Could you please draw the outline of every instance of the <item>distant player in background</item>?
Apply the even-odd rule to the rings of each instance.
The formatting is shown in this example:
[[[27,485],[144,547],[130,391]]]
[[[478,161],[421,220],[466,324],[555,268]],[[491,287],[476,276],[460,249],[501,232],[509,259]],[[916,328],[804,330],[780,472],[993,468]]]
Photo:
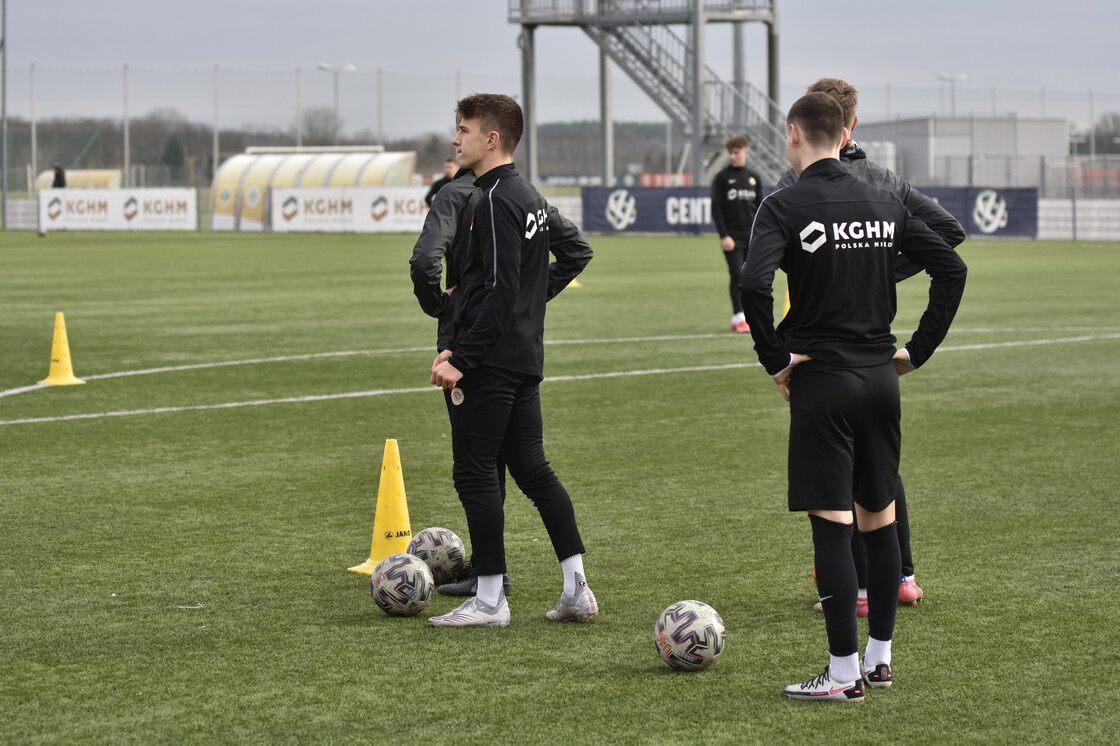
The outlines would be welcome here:
[[[444,176],[434,181],[431,187],[425,196],[425,203],[431,208],[436,194],[455,179],[458,168],[456,160],[452,158],[446,158],[444,164]]]
[[[743,136],[734,136],[725,143],[730,163],[714,177],[711,187],[712,214],[720,239],[720,244],[727,264],[730,277],[730,295],[733,312],[730,327],[735,332],[748,333],[749,329],[743,311],[738,286],[741,268],[745,259],[754,215],[761,200],[762,185],[760,176],[745,165],[749,154],[749,140]]]
[[[591,247],[581,238],[559,244],[549,238],[550,206],[513,167],[512,156],[523,130],[523,115],[516,101],[505,95],[477,94],[457,102],[455,146],[460,167],[473,170],[480,193],[461,263],[460,301],[456,302],[452,343],[433,360],[429,382],[443,389],[451,425],[455,486],[467,517],[478,580],[476,594],[450,613],[429,618],[428,624],[437,627],[504,627],[510,623],[510,609],[501,587],[506,568],[503,501],[495,467],[500,454],[519,488],[534,502],[561,566],[564,587],[556,607],[545,614],[548,619],[561,622],[594,620],[599,606],[586,581],[582,558],[584,550],[571,499],[545,459],[539,385],[543,376],[543,326],[546,302],[564,289],[592,258]]]
[[[889,170],[869,160],[861,147],[850,136],[840,152],[840,163],[853,175],[872,185],[896,194],[913,215],[923,221],[954,249],[967,238],[966,233],[958,221],[938,203],[920,192]],[[905,605],[916,605],[925,595],[916,582],[905,490],[900,474],[897,481],[896,512],[902,561],[898,603]],[[846,81],[835,78],[822,78],[809,86],[805,93],[824,92],[839,103],[844,114],[846,127],[850,135],[858,123],[858,91]],[[867,594],[866,549],[859,532],[853,532],[852,549],[856,563],[859,589],[857,612],[859,616],[867,616]],[[896,281],[902,281],[921,271],[919,267],[900,253],[896,258],[895,273]],[[779,181],[775,189],[782,189],[798,181],[796,173],[790,168]],[[818,601],[814,606],[815,611],[822,612],[822,604]]]
[[[771,194],[759,207],[741,280],[742,295],[757,356],[790,407],[788,462],[788,508],[809,513],[820,598],[824,610],[830,662],[821,675],[784,688],[785,696],[812,701],[860,701],[865,687],[886,688],[893,682],[892,645],[901,564],[894,503],[901,443],[899,376],[924,364],[945,337],[963,294],[966,272],[964,262],[940,237],[913,216],[896,196],[854,177],[840,162],[840,149],[848,142],[843,109],[828,94],[816,92],[805,95],[790,108],[786,121],[787,156],[800,178],[795,184]],[[904,347],[896,349],[891,327],[896,310],[895,257],[900,251],[931,274],[929,301],[916,330]],[[869,634],[864,658],[859,660],[856,570],[851,550],[854,517],[868,550]],[[779,266],[786,272],[791,299],[790,311],[774,329],[773,278]]]
[[[63,168],[60,164],[56,163],[53,166],[53,173],[52,188],[66,188],[66,176]]]

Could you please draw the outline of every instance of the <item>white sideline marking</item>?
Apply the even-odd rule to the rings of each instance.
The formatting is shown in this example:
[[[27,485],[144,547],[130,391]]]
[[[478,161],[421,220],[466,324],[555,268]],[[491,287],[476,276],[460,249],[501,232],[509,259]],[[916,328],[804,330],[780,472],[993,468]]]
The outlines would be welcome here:
[[[42,423],[111,417],[235,408],[253,406],[324,401],[351,398],[366,398],[376,396],[424,392],[438,390],[431,386],[395,389],[379,389],[366,391],[202,405],[154,408],[139,410],[128,410],[12,420],[0,420],[0,426],[8,425]],[[609,372],[547,377],[544,382],[558,382],[652,375],[752,368],[761,366],[757,362]],[[1114,339],[1120,339],[1120,333],[1098,335],[1085,335],[1074,337],[1000,342],[938,347],[938,352],[966,351],[1052,344],[1072,343]],[[308,356],[295,356],[286,359],[296,359],[308,357],[325,357],[349,354],[364,354],[359,352],[325,353]],[[41,389],[47,386],[33,386],[21,390]],[[412,351],[425,348],[406,348],[398,351]],[[203,365],[190,367],[211,367],[211,363]],[[112,377],[112,373],[99,377]],[[2,396],[10,392],[0,392]]]
[[[313,353],[171,366],[89,375],[84,376],[84,380],[94,380],[223,367],[339,357],[405,353],[434,352],[431,346]],[[725,332],[704,334],[639,336],[627,337],[561,340],[545,340],[546,345],[606,344],[712,339],[736,339]],[[1011,333],[1034,332],[1099,332],[1113,330],[1117,327],[1068,327],[1046,328],[1025,327],[1021,328],[995,328],[951,329],[949,333]],[[0,398],[45,388],[46,385],[34,384],[0,392]]]

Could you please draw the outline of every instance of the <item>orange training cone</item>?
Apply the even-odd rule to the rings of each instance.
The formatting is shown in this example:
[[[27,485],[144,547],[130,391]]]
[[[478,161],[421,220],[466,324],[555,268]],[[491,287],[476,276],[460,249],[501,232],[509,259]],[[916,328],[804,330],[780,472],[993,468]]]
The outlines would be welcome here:
[[[348,568],[350,572],[371,575],[379,562],[391,554],[406,552],[412,537],[398,446],[396,439],[388,439],[385,446],[376,506],[373,534],[369,559],[359,565]]]
[[[41,385],[73,385],[86,383],[87,382],[74,376],[71,360],[63,312],[56,312],[49,376],[45,379],[37,382]]]

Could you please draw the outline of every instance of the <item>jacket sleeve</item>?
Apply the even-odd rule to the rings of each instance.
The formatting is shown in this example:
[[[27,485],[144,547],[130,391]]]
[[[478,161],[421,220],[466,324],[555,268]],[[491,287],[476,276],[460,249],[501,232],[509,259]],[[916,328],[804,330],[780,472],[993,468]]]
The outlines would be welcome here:
[[[411,277],[415,294],[423,311],[430,316],[438,317],[446,304],[446,297],[441,288],[442,260],[451,249],[455,238],[461,211],[470,194],[469,190],[446,188],[438,192],[425,219],[421,233],[414,247],[412,256],[409,261]]]
[[[911,364],[916,368],[925,363],[945,337],[963,296],[967,272],[966,265],[959,255],[923,221],[909,215],[899,248],[905,256],[932,276],[927,306],[919,322],[918,328],[905,346],[909,354]]]
[[[512,202],[494,196],[492,191],[488,194],[482,194],[475,212],[475,231],[479,242],[483,282],[479,290],[481,297],[478,311],[468,329],[456,339],[451,363],[464,374],[481,364],[487,354],[504,334],[509,324],[520,289],[523,232],[522,214]]]
[[[729,234],[723,214],[726,202],[726,193],[720,171],[714,178],[711,185],[711,213],[718,233],[721,239],[728,236]]]
[[[754,221],[746,261],[742,267],[739,286],[742,303],[750,328],[755,350],[762,365],[771,376],[776,375],[789,365],[790,356],[782,336],[774,327],[773,279],[776,271],[783,261],[788,238],[769,197],[761,204]]]
[[[547,219],[549,249],[556,260],[549,265],[547,299],[550,300],[562,291],[575,277],[579,275],[592,258],[594,252],[576,225],[559,213],[556,208],[550,206]]]
[[[923,222],[945,241],[951,248],[955,248],[967,238],[967,234],[957,219],[937,202],[895,176],[902,183],[896,192],[913,215]],[[900,282],[920,272],[922,268],[901,254],[896,258],[895,281]]]

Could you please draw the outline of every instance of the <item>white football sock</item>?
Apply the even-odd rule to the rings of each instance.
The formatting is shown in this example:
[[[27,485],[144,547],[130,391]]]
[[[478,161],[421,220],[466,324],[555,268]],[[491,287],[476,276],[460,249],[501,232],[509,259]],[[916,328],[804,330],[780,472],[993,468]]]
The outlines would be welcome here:
[[[731,323],[736,324],[740,322],[744,322],[746,321],[744,312],[740,312],[733,315]]]
[[[499,606],[502,596],[502,585],[503,577],[500,573],[496,575],[478,576],[478,584],[476,594],[477,597],[482,603],[491,608]]]
[[[868,637],[864,658],[864,667],[870,667],[882,663],[890,665],[892,640],[882,641],[872,637]]]
[[[585,578],[583,563],[581,554],[576,554],[561,560],[561,565],[564,581],[563,596],[570,599],[576,597],[581,589],[576,577],[577,572],[581,577],[581,579]]]
[[[854,653],[846,656],[835,656],[830,654],[829,672],[833,680],[839,683],[845,683],[852,682],[860,678],[859,663],[858,653]]]

